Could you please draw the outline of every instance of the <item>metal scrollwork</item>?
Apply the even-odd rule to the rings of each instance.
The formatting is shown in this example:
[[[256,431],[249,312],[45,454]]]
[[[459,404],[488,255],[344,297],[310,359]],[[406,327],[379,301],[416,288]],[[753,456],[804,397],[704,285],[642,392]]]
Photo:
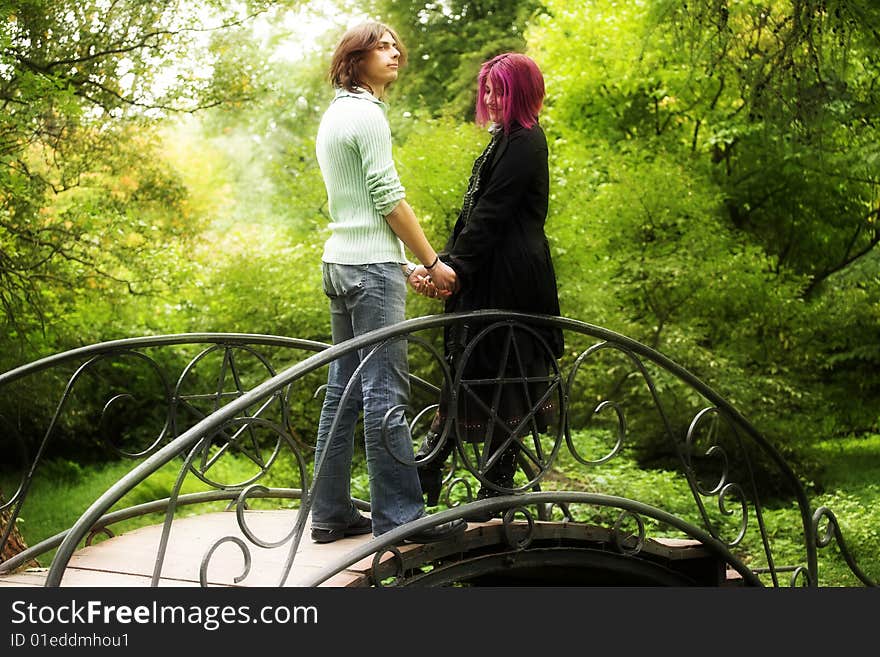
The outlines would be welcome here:
[[[268,493],[269,489],[263,485],[251,484],[241,490],[236,501],[236,517],[239,527],[243,534],[252,544],[265,549],[277,548],[288,543],[292,545],[288,564],[285,569],[285,575],[291,564],[301,535],[305,516],[310,505],[310,497],[309,493],[304,493],[301,506],[305,511],[298,515],[294,524],[286,535],[276,540],[266,540],[257,536],[247,523],[245,512],[248,506],[246,501],[257,493]],[[279,445],[286,444],[295,459],[298,470],[298,475],[304,491],[308,488],[306,484],[308,478],[305,460],[297,445],[288,434],[281,427],[274,423],[260,418],[250,417],[246,418],[236,418],[235,423],[268,429],[278,436]],[[250,557],[249,547],[243,541],[240,547]],[[201,449],[198,445],[190,455],[189,460]],[[265,469],[260,476],[266,474]],[[188,463],[187,467],[192,468]]]
[[[791,585],[818,586],[817,551],[835,542],[851,571],[866,585],[877,585],[858,568],[843,539],[837,518],[826,506],[812,511],[803,486],[776,448],[727,401],[685,369],[647,346],[603,328],[568,319],[498,311],[478,311],[417,318],[333,346],[287,338],[238,334],[192,334],[124,340],[78,349],[0,375],[0,390],[29,375],[63,364],[62,392],[31,444],[19,439],[24,474],[18,490],[0,509],[12,509],[10,527],[15,522],[41,463],[50,457],[49,447],[61,432],[80,391],[101,415],[95,425],[104,443],[121,456],[140,460],[127,475],[105,492],[46,550],[58,547],[45,584],[57,587],[72,555],[85,540],[87,545],[130,510],[110,511],[125,495],[168,463],[183,461],[168,499],[149,501],[134,513],[165,512],[151,583],[158,586],[177,509],[184,504],[233,500],[240,536],[224,536],[209,546],[199,566],[199,582],[208,586],[208,570],[219,547],[232,542],[242,555],[243,566],[234,583],[244,582],[252,571],[253,547],[285,550],[277,583],[285,585],[305,530],[315,485],[308,471],[320,472],[321,462],[310,463],[315,447],[293,435],[290,399],[295,389],[297,402],[317,399],[312,378],[337,359],[358,357],[357,367],[341,393],[340,408],[357,400],[361,370],[379,350],[400,339],[423,350],[419,363],[440,380],[438,386],[411,375],[414,390],[430,399],[412,397],[381,417],[381,445],[400,445],[389,434],[402,415],[412,437],[439,410],[448,410],[429,454],[417,462],[406,449],[392,453],[401,464],[420,466],[452,449],[448,473],[443,478],[447,508],[430,519],[438,524],[469,514],[474,481],[496,493],[518,496],[513,500],[478,500],[481,510],[503,511],[501,533],[479,530],[482,541],[491,536],[505,548],[542,557],[570,541],[581,541],[591,551],[598,540],[617,550],[616,560],[643,559],[657,547],[646,536],[645,518],[696,541],[738,572],[749,585],[762,585],[757,575],[769,574],[777,587],[779,572],[792,571]],[[588,480],[593,492],[542,491],[539,486],[582,481],[565,470],[553,471],[563,439],[574,462],[597,470],[634,443],[657,436],[678,460],[700,517],[690,522],[643,502],[601,493],[602,476]],[[775,565],[772,533],[765,529],[754,464],[774,466],[778,477],[794,493],[804,529],[804,557],[795,559],[796,567]],[[374,574],[391,571],[395,584],[442,581],[457,568],[440,560],[430,573],[412,575],[394,541],[406,537],[407,525],[376,538],[327,569],[330,574],[371,555]],[[257,534],[248,507],[273,495],[301,500],[293,524],[271,538]],[[476,328],[454,361],[447,360],[419,330],[446,330],[463,323]],[[557,360],[540,332],[549,326],[589,338],[593,345]],[[314,353],[280,371],[260,347],[302,348]],[[302,489],[271,489],[269,474],[290,457]],[[224,456],[235,454],[250,470],[232,484],[220,472]],[[491,479],[490,473],[511,451],[516,457],[515,481]],[[190,474],[214,489],[208,492],[180,495],[184,481]],[[548,371],[530,370],[533,355],[520,349],[526,343],[545,353]],[[483,346],[492,343],[494,373],[474,365]],[[575,430],[586,430],[602,444],[587,455]],[[515,412],[503,408],[505,386],[525,402]],[[146,349],[185,346],[187,351],[153,359]],[[34,553],[26,552],[0,565],[4,573]],[[580,519],[571,512],[575,504],[599,510]],[[608,368],[597,362],[600,352],[623,362]],[[479,568],[483,554],[472,554],[463,568]],[[631,393],[647,407],[634,409],[622,393]],[[677,398],[666,376],[689,393]],[[103,386],[83,389],[86,375]],[[465,406],[484,422],[471,424]],[[338,415],[329,428],[331,437],[340,427]],[[561,517],[565,529],[545,526]],[[611,509],[619,514],[613,524],[605,514]],[[616,490],[626,489],[627,481],[615,481]],[[138,415],[144,422],[129,425],[129,418]],[[454,549],[468,549],[463,538]]]
[[[799,566],[794,569],[790,578],[789,586],[793,588],[798,586],[798,581],[802,581],[802,586],[807,587],[811,585],[811,582],[808,570],[804,566]]]
[[[524,550],[531,544],[533,537],[535,522],[531,513],[524,507],[515,507],[506,510],[502,518],[505,540],[510,547],[516,550]],[[514,523],[514,519],[517,514],[522,515],[525,519],[527,525],[524,532],[522,527],[517,527]],[[523,535],[517,538],[517,533]]]
[[[557,362],[544,338],[530,326],[514,321],[505,321],[488,324],[470,340],[455,366],[455,377],[450,396],[450,406],[454,415],[458,450],[462,464],[483,486],[501,493],[521,492],[535,486],[546,474],[554,461],[563,439],[566,400],[563,380]],[[523,485],[509,487],[488,478],[486,474],[510,448],[532,468],[532,474]],[[497,375],[491,378],[468,378],[469,362],[483,342],[501,339],[501,356],[497,365]],[[517,332],[523,333],[539,346],[551,368],[548,375],[531,375],[526,367],[515,336]],[[504,418],[499,403],[505,390],[504,385],[525,400],[523,417]],[[485,432],[478,443],[471,438],[470,419],[462,416],[465,404],[475,407],[478,413],[486,418]],[[543,425],[541,418],[547,409],[555,406],[555,427]],[[478,392],[491,386],[491,402],[487,403],[487,393]]]
[[[862,583],[868,586],[876,586],[880,585],[877,581],[869,577],[859,568],[851,554],[847,545],[843,538],[837,518],[829,508],[822,506],[815,511],[812,520],[812,526],[813,538],[816,542],[817,547],[822,548],[827,547],[834,540],[851,571]],[[823,534],[820,530],[820,524],[823,519],[828,520]]]
[[[251,555],[249,549],[241,538],[234,536],[228,536],[219,540],[210,547],[201,561],[199,575],[199,580],[202,587],[208,587],[207,572],[211,558],[217,549],[224,544],[228,543],[232,543],[239,547],[244,560],[242,572],[233,579],[234,583],[240,583],[247,577],[250,572],[251,566]]]
[[[99,528],[95,528],[91,531],[89,533],[85,540],[85,545],[88,546],[92,545],[95,537],[103,533],[107,538],[113,538],[115,535],[113,531],[106,527],[101,527]]]
[[[295,525],[287,535],[280,539],[275,541],[264,540],[259,538],[251,529],[248,524],[245,517],[245,512],[247,509],[247,499],[253,493],[261,492],[266,493],[270,490],[265,486],[254,484],[241,491],[240,495],[235,501],[235,512],[238,525],[242,532],[250,542],[262,548],[269,549],[281,546],[293,538],[296,530]]]
[[[746,535],[748,526],[749,506],[748,497],[740,484],[728,481],[730,474],[730,460],[727,450],[717,442],[719,433],[718,424],[722,420],[729,426],[734,437],[737,437],[736,429],[725,414],[716,407],[709,407],[699,411],[689,425],[685,440],[685,448],[681,454],[687,477],[705,524],[714,536],[732,546],[740,544]],[[723,516],[732,516],[734,511],[728,508],[727,501],[730,497],[739,501],[740,524],[737,534],[732,540],[721,539],[721,530],[710,519],[700,496],[709,497],[717,496],[718,509]],[[705,487],[695,464],[695,455],[699,429],[708,421],[706,440],[710,445],[704,452],[705,457],[720,465],[717,479],[713,485]],[[755,510],[758,517],[758,523],[762,525],[761,510],[756,505]]]
[[[385,548],[375,553],[372,562],[372,572],[377,573],[388,562],[383,562],[383,558],[385,554],[390,553],[395,566],[394,574],[380,578],[374,576],[374,582],[377,587],[384,587],[383,580],[393,576],[395,584],[403,578],[405,569],[403,557],[399,549],[395,546],[386,546]]]
[[[448,475],[449,480],[446,486],[446,493],[445,502],[451,509],[462,504],[452,499],[452,491],[457,487],[464,487],[465,491],[465,499],[472,502],[475,498],[475,494],[470,481],[463,477],[454,477],[454,469],[452,474]],[[454,463],[455,456],[453,456],[453,469]]]
[[[644,522],[639,515],[626,510],[620,513],[613,526],[613,537],[614,543],[618,551],[632,556],[638,554],[643,549],[645,541],[646,535]],[[624,535],[623,528],[623,522],[629,518],[635,520],[637,527],[637,533],[634,535],[630,533]],[[633,546],[626,544],[635,542]]]
[[[607,453],[597,458],[592,459],[581,455],[574,443],[569,426],[566,431],[566,441],[569,452],[577,461],[584,465],[591,466],[606,463],[619,454],[626,440],[627,425],[624,411],[618,402],[610,400],[604,400],[595,406],[587,420],[587,427],[591,424],[593,418],[607,409],[613,410],[617,419],[617,433],[615,443]],[[605,341],[592,346],[580,354],[575,360],[569,373],[567,383],[568,394],[572,399],[577,388],[575,383],[578,372],[586,360],[603,349],[611,348]]]
[[[729,463],[726,451],[722,446],[715,444],[711,445],[705,452],[705,456],[718,459],[721,463],[721,471],[715,485],[708,488],[703,486],[694,469],[693,455],[697,436],[697,431],[703,418],[712,417],[708,439],[710,443],[716,435],[718,415],[718,408],[707,408],[700,411],[695,417],[689,426],[685,441],[686,449],[683,454],[686,468],[693,474],[693,482],[698,492],[704,496],[716,496],[726,484],[729,474]]]
[[[746,534],[748,522],[748,508],[744,493],[739,485],[734,483],[731,483],[724,486],[718,494],[718,506],[721,513],[726,516],[732,516],[734,511],[727,508],[726,501],[729,496],[734,496],[738,500],[740,505],[741,521],[739,532],[735,538],[726,542],[730,546],[734,546],[739,544]]]
[[[241,345],[219,344],[206,348],[190,361],[183,370],[177,382],[174,392],[174,407],[175,429],[187,423],[187,418],[181,416],[181,411],[186,411],[189,418],[200,421],[227,403],[244,395],[248,388],[243,381],[243,370],[248,366],[241,359],[246,356],[265,373],[258,380],[274,376],[276,372],[266,357],[254,348]],[[268,450],[261,447],[253,431],[253,425],[245,424],[232,434],[225,429],[218,430],[213,440],[204,442],[201,454],[192,467],[193,474],[210,486],[219,488],[245,486],[259,479],[271,466],[280,451],[282,440],[280,436]],[[256,473],[244,482],[224,482],[213,479],[207,473],[227,451],[232,451],[252,461],[256,467]],[[246,417],[261,418],[268,414],[274,403],[278,408],[270,419],[280,424],[285,424],[287,415],[287,405],[284,396],[279,392],[262,401],[257,408],[246,411]],[[190,381],[198,382],[197,370],[203,378],[215,382],[215,390],[208,392],[186,390]],[[217,355],[221,355],[219,364],[212,362]],[[208,375],[203,370],[211,370]]]

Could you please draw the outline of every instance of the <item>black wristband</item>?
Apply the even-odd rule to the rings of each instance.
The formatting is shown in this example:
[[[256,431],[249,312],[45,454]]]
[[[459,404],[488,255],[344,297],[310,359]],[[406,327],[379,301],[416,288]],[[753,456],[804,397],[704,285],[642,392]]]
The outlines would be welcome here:
[[[436,265],[439,260],[439,255],[437,255],[431,265],[427,265],[424,267],[428,270],[430,270]]]

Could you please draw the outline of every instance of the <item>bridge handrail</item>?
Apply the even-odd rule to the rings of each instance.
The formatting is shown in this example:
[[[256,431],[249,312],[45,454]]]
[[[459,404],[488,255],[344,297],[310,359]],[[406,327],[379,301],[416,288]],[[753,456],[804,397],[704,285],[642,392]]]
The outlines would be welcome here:
[[[173,504],[178,507],[226,500],[235,501],[239,495],[239,491],[218,489],[180,495],[175,501],[169,497],[139,504],[117,510],[102,516],[90,530],[91,534],[99,532],[114,524],[137,517],[165,511]],[[71,530],[67,529],[37,543],[0,564],[0,572],[13,572],[21,566],[57,547]],[[256,492],[251,496],[286,499],[298,499],[302,497],[302,489],[271,488],[264,492]]]
[[[578,503],[620,509],[641,516],[648,516],[672,526],[698,541],[741,575],[748,584],[761,587],[761,582],[751,569],[730,551],[726,545],[704,530],[663,510],[634,500],[612,495],[567,491],[541,491],[512,496],[501,496],[468,504],[467,512],[480,511],[501,511],[535,505]],[[462,516],[463,509],[456,507],[438,513],[430,517],[425,517],[396,528],[336,558],[305,582],[303,586],[314,587],[327,581],[333,576],[372,554],[381,557],[385,552],[394,550],[408,536],[442,522],[446,522]]]
[[[69,362],[79,362],[85,359],[115,351],[201,343],[212,344],[234,344],[302,348],[318,352],[330,346],[324,342],[275,335],[240,333],[216,333],[204,332],[145,336],[106,341],[76,348],[42,358],[0,374],[0,387],[19,379]]]
[[[146,458],[100,496],[64,535],[48,574],[46,586],[58,586],[72,554],[83,537],[106,516],[108,510],[137,485],[173,459],[185,454],[214,431],[235,419],[256,403],[272,396],[294,381],[326,365],[345,354],[406,336],[413,332],[444,326],[452,322],[472,319],[485,324],[493,322],[519,323],[529,326],[554,327],[597,338],[653,363],[689,385],[745,432],[777,466],[794,493],[798,506],[805,537],[807,581],[814,586],[817,581],[817,546],[824,546],[818,535],[818,523],[822,518],[833,521],[834,535],[854,573],[865,584],[875,584],[855,567],[847,551],[835,519],[830,512],[813,514],[803,486],[778,450],[724,398],[690,372],[654,349],[606,328],[572,319],[495,310],[433,315],[408,320],[332,346],[308,340],[252,334],[220,334],[198,333],[110,341],[48,357],[0,375],[0,386],[32,373],[111,350],[124,350],[151,346],[206,342],[225,344],[259,344],[310,349],[317,352],[260,383],[204,418]],[[298,541],[297,536],[288,559],[282,584],[286,578]],[[435,514],[432,518],[439,522],[443,514]],[[416,522],[434,522],[423,518]],[[694,484],[689,477],[688,482],[694,490]],[[422,381],[430,389],[438,389]]]

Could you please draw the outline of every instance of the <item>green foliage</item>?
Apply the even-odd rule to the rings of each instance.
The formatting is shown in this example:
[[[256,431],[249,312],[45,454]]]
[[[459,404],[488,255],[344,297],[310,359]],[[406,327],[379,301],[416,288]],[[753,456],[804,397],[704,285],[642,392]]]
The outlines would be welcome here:
[[[552,216],[547,226],[554,244],[563,313],[593,311],[598,323],[645,342],[695,373],[740,409],[784,451],[797,450],[806,438],[876,428],[876,354],[869,333],[877,331],[876,296],[877,193],[876,126],[867,116],[877,116],[875,12],[858,3],[836,3],[825,12],[812,3],[618,3],[595,0],[576,7],[564,2],[547,2],[547,14],[529,24],[529,51],[544,69],[549,95],[544,123],[554,140]],[[809,479],[820,472],[805,459]]]
[[[523,52],[526,46],[523,34],[527,21],[542,6],[538,0],[494,0],[475,2],[468,0],[453,0],[440,3],[421,0],[372,0],[368,4],[374,13],[396,30],[407,48],[410,64],[394,87],[407,105],[425,108],[432,114],[448,113],[460,120],[473,119],[477,72],[481,64],[495,55],[508,51]]]
[[[199,6],[170,0],[152,3],[52,2],[1,2],[0,97],[4,109],[0,121],[0,320],[9,346],[18,348],[6,357],[43,352],[41,331],[58,332],[47,341],[53,345],[97,338],[95,332],[77,335],[79,327],[64,327],[64,320],[74,306],[89,303],[104,294],[154,295],[167,289],[167,274],[177,250],[200,226],[200,218],[189,215],[177,173],[165,162],[153,127],[168,111],[197,109],[202,86],[195,71],[203,62],[189,55],[202,20]],[[173,88],[173,98],[163,97],[163,85]],[[214,3],[222,22],[224,12]]]
[[[448,118],[432,119],[420,113],[410,117],[398,116],[399,110],[395,104],[393,129],[397,140],[394,153],[399,174],[406,188],[407,198],[415,210],[429,240],[440,250],[451,233],[458,216],[472,163],[487,144],[489,135],[471,124],[463,124]],[[412,295],[409,302],[416,302],[419,298]],[[444,153],[442,158],[437,157],[438,152]]]

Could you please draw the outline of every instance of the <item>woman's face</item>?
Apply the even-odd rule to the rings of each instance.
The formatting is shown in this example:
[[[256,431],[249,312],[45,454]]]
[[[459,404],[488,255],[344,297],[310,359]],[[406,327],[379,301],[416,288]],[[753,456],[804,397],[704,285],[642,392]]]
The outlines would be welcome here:
[[[503,98],[499,89],[497,93],[490,79],[487,77],[486,79],[483,99],[490,119],[491,121],[496,123],[501,122],[503,115]]]

